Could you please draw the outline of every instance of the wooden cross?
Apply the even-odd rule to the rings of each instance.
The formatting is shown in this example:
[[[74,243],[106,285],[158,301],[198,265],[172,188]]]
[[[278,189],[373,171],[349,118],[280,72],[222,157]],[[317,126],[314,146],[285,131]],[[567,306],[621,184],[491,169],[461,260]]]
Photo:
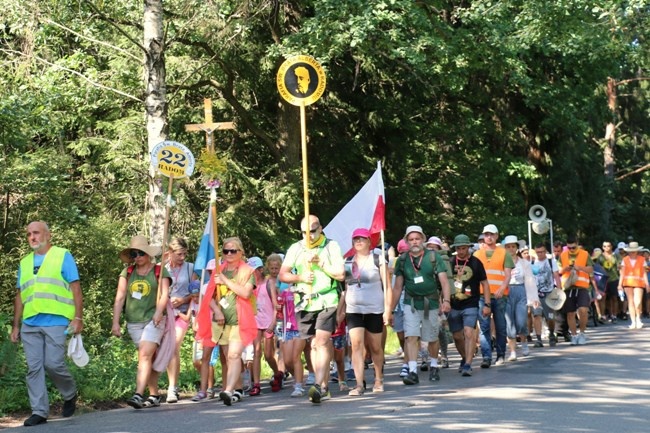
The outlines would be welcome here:
[[[186,124],[184,129],[188,132],[202,131],[206,133],[206,145],[208,152],[213,153],[215,152],[212,134],[214,131],[219,130],[235,129],[234,122],[213,122],[212,111],[212,103],[211,99],[207,98],[204,101],[205,122],[198,124]]]

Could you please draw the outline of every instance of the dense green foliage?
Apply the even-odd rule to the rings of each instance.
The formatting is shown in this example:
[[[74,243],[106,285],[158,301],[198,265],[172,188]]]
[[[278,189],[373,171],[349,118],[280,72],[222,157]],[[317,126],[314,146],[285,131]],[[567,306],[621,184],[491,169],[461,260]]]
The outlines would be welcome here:
[[[220,235],[240,235],[248,251],[263,255],[286,248],[296,236],[302,207],[299,110],[281,102],[275,85],[276,68],[288,54],[310,54],[323,64],[327,74],[327,90],[322,99],[308,109],[310,208],[326,223],[352,197],[382,160],[387,200],[388,240],[397,240],[407,224],[421,224],[426,232],[450,238],[461,231],[475,237],[486,222],[495,222],[503,232],[526,236],[527,209],[536,202],[545,205],[558,237],[577,231],[590,246],[607,237],[616,242],[630,235],[649,243],[649,172],[640,170],[649,163],[650,102],[649,5],[643,0],[456,1],[368,0],[169,1],[164,2],[169,138],[187,144],[198,158],[206,139],[202,134],[184,132],[184,125],[203,121],[203,98],[212,98],[215,121],[236,120],[237,130],[215,132],[216,151],[228,162],[218,203]],[[78,373],[80,377],[114,377],[132,354],[117,342],[107,342],[116,278],[121,267],[117,254],[132,234],[148,232],[146,198],[149,159],[143,112],[142,3],[123,1],[40,0],[32,2],[7,0],[0,13],[0,204],[3,213],[0,231],[0,311],[11,315],[18,259],[27,252],[22,229],[33,218],[49,221],[56,244],[70,248],[78,261],[85,295],[88,341],[101,363]],[[170,233],[186,236],[195,250],[206,216],[209,194],[199,176],[176,184]],[[604,177],[605,126],[613,121],[617,126],[615,179]],[[613,113],[607,106],[606,84],[609,76],[619,83],[617,105]],[[111,384],[111,396],[125,395],[129,383]]]

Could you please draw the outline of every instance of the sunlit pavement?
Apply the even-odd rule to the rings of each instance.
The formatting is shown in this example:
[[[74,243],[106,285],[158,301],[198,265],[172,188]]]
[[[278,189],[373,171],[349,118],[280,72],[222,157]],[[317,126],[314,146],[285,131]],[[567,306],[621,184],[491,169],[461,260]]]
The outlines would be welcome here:
[[[474,360],[473,377],[463,377],[457,372],[459,357],[450,345],[451,368],[442,370],[440,382],[428,382],[428,372],[420,372],[420,384],[411,386],[403,385],[398,375],[402,360],[388,356],[385,372],[385,393],[372,394],[373,369],[366,370],[366,378],[369,388],[362,397],[350,397],[338,390],[338,384],[331,384],[332,399],[317,405],[310,403],[307,397],[290,399],[291,383],[278,393],[271,393],[267,382],[263,384],[262,396],[247,398],[229,408],[216,401],[193,403],[186,399],[176,404],[162,404],[160,408],[136,410],[130,408],[98,413],[85,414],[68,419],[52,419],[45,425],[33,428],[49,432],[83,433],[122,432],[195,433],[225,431],[234,432],[389,432],[398,431],[421,432],[442,431],[447,432],[608,432],[621,433],[650,431],[650,324],[641,330],[629,331],[626,323],[587,328],[588,345],[572,346],[562,342],[555,347],[531,348],[531,354],[503,366],[480,369],[480,356]]]

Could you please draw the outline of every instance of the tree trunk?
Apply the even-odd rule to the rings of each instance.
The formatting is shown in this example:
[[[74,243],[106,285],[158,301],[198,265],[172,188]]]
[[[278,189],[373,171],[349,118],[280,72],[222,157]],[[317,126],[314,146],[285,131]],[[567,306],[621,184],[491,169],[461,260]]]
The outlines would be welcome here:
[[[147,131],[149,153],[160,142],[166,140],[168,127],[167,114],[164,50],[163,15],[163,9],[162,0],[144,0],[144,46],[145,50],[144,63],[145,107],[145,119]],[[162,198],[161,184],[155,181],[155,170],[150,166],[149,188],[146,201],[150,224],[149,231],[151,244],[162,245],[165,206]]]

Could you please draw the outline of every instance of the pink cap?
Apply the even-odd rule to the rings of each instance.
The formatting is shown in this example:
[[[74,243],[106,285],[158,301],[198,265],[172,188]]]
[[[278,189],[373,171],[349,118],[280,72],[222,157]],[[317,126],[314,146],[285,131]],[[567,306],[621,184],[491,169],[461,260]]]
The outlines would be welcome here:
[[[406,252],[409,250],[409,246],[408,245],[404,239],[401,239],[398,243],[397,247],[398,253],[401,253]]]
[[[371,234],[369,230],[364,228],[358,228],[354,230],[352,234],[352,238],[361,237],[370,239],[371,238]]]
[[[215,259],[211,259],[207,264],[205,269],[208,270],[214,270],[216,268],[216,264]]]

